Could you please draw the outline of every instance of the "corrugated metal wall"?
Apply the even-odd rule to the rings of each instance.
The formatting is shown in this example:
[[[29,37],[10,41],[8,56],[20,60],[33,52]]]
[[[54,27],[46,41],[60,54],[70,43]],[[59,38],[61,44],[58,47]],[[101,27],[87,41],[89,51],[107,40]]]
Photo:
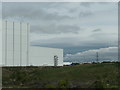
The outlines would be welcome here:
[[[28,38],[29,40],[28,36],[29,38],[28,34],[29,36],[29,24],[22,23],[18,23],[14,22],[3,21],[3,28],[2,26],[3,30],[3,65],[8,66],[26,66],[27,64],[28,52],[29,42]]]
[[[20,60],[21,54],[20,56],[21,52],[21,31],[20,26],[21,28],[20,23],[14,23],[14,65],[20,65]],[[19,27],[19,28],[18,29],[18,27]],[[17,61],[16,62],[16,60],[17,60]]]
[[[4,39],[0,40],[4,43],[2,44],[3,46],[3,63],[2,61],[3,66],[31,66],[29,65],[38,66],[54,66],[55,64],[55,60],[54,56],[58,56],[58,60],[56,64],[58,64],[55,66],[63,66],[63,49],[48,48],[42,47],[36,47],[30,46],[29,41],[29,36],[30,28],[29,24],[24,23],[20,23],[14,22],[3,21],[2,30],[3,30],[2,32],[3,36],[2,38]]]
[[[2,22],[0,20],[0,65],[2,65]],[[0,18],[1,18],[1,17],[0,16]]]

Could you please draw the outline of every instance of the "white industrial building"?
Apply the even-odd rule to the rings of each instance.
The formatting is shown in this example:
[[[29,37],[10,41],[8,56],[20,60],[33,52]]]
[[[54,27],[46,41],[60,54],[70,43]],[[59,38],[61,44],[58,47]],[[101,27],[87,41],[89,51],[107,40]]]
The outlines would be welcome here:
[[[0,66],[2,66],[2,23],[0,19],[0,63],[1,61]],[[0,18],[1,18],[1,17],[0,16]]]
[[[2,45],[2,65],[5,66],[63,66],[63,49],[49,48],[44,47],[30,46],[29,34],[30,32],[30,25],[25,23],[23,23],[3,21],[2,24],[2,29],[1,31],[0,29],[0,34],[2,30],[2,40],[1,39]]]

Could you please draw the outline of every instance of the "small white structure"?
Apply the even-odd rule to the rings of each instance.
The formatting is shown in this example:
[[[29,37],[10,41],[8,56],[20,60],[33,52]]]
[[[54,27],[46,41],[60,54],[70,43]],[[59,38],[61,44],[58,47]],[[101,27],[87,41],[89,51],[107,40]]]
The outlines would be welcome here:
[[[2,65],[5,66],[32,66],[30,65],[35,66],[63,66],[63,49],[59,49],[51,48],[40,47],[30,46],[29,41],[30,25],[25,23],[20,23],[4,21],[1,23],[3,24],[2,27],[2,49],[3,47],[2,52]]]
[[[30,49],[29,60],[29,64],[35,66],[63,66],[63,49],[48,48],[42,47],[37,47],[31,46]]]
[[[72,64],[72,62],[63,62],[63,66],[64,65],[68,66]]]

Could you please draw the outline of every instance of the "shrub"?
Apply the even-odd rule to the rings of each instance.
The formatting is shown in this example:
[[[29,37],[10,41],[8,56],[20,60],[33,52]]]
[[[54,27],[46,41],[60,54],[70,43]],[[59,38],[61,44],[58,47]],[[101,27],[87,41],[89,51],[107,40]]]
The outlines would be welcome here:
[[[51,84],[47,84],[46,86],[45,84],[45,88],[57,88],[55,86]]]
[[[102,82],[100,81],[96,81],[95,84],[95,88],[104,88],[104,86]]]
[[[58,87],[61,88],[69,88],[69,85],[68,80],[61,80],[60,82],[59,80]]]

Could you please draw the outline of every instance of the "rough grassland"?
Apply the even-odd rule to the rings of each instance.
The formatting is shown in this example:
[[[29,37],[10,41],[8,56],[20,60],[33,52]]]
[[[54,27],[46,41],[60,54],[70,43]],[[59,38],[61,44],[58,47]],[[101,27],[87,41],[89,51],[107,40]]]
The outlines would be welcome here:
[[[118,86],[118,68],[116,63],[103,63],[101,64],[88,64],[72,66],[54,67],[3,67],[2,72],[3,70],[3,87],[7,88],[11,87],[18,88],[24,87],[22,88],[117,88]]]

